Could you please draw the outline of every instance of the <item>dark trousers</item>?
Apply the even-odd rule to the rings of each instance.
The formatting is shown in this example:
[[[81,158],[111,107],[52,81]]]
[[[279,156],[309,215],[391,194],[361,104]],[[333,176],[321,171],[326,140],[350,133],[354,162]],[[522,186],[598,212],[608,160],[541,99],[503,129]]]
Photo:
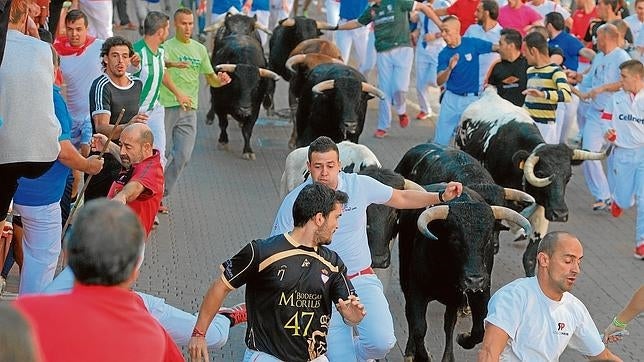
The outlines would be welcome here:
[[[120,21],[120,25],[126,25],[130,23],[130,20],[127,11],[127,4],[126,0],[113,0],[113,2],[116,7]],[[136,0],[139,1],[141,0]]]
[[[97,174],[92,177],[85,191],[84,196],[85,202],[98,198],[107,197],[110,188],[112,184],[117,178],[120,172],[121,168],[120,162],[110,154],[107,153],[103,155],[104,161],[103,169]],[[89,177],[86,173],[85,180]],[[90,153],[94,155],[99,153]],[[78,195],[79,198],[82,195]]]
[[[18,179],[22,177],[33,179],[42,175],[53,165],[54,161],[48,162],[20,162],[16,163],[0,164],[0,220],[5,220],[9,206],[18,186]]]

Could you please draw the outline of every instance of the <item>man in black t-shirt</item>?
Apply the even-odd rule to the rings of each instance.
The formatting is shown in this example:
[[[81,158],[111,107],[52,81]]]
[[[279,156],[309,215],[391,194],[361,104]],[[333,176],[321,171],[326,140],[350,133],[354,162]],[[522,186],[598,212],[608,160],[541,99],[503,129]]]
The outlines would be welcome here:
[[[495,64],[492,68],[488,77],[487,84],[494,85],[497,89],[497,94],[517,106],[522,107],[524,103],[525,95],[521,93],[526,89],[528,64],[526,58],[521,54],[522,38],[520,33],[514,29],[502,29],[499,44],[499,53],[501,57],[501,61]]]
[[[222,275],[212,285],[204,298],[189,346],[192,361],[208,358],[204,332],[229,292],[246,284],[247,329],[246,336],[246,359],[270,357],[285,361],[326,361],[326,337],[331,316],[332,303],[337,302],[336,307],[348,325],[357,325],[366,313],[346,275],[346,268],[337,254],[324,246],[330,243],[344,205],[348,199],[347,194],[317,183],[303,187],[293,206],[294,228],[291,232],[248,243],[241,251],[221,265]]]
[[[104,69],[104,73],[93,81],[89,92],[90,113],[94,133],[100,133],[112,138],[117,143],[122,130],[130,124],[139,122],[144,123],[148,120],[145,113],[139,114],[139,101],[142,88],[142,81],[126,72],[134,53],[131,43],[127,40],[119,36],[107,38],[102,46],[100,55]],[[85,193],[85,201],[100,197],[106,197],[113,181],[117,178],[121,168],[120,163],[110,154],[106,152],[103,170],[92,178]],[[122,109],[126,110],[122,120],[113,133],[114,126]]]

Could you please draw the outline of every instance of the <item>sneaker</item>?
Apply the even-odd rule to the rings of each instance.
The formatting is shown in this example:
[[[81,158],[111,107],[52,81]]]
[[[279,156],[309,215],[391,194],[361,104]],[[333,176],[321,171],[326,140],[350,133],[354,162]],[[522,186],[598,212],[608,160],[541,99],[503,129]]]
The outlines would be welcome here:
[[[405,128],[408,127],[409,123],[409,119],[407,115],[408,114],[403,114],[398,116],[399,118],[399,123],[401,128]]]
[[[0,294],[1,296],[6,286],[6,279],[4,277],[0,276]]]
[[[169,210],[167,206],[165,206],[161,201],[160,207],[159,205],[158,213],[164,214],[168,214],[169,212]]]
[[[387,131],[379,129],[377,129],[374,134],[374,137],[382,139],[388,135]]]
[[[125,24],[127,25],[122,25],[125,29],[130,30],[138,30],[139,27],[135,24],[130,22],[131,23]]]
[[[623,209],[617,205],[617,203],[613,201],[610,206],[610,209],[612,216],[616,218],[621,216],[623,211]]]
[[[644,260],[644,243],[642,243],[634,249],[634,256],[635,258],[640,260]]]
[[[218,313],[223,315],[230,319],[231,323],[230,327],[234,326],[241,323],[245,323],[247,320],[247,312],[245,303],[240,303],[229,308],[223,307],[219,309]]]
[[[426,113],[427,112],[421,111],[415,116],[416,120],[425,120],[431,117],[432,116],[432,112],[430,111]]]
[[[593,211],[607,210],[611,203],[609,199],[602,200],[600,199],[593,203],[592,206]]]

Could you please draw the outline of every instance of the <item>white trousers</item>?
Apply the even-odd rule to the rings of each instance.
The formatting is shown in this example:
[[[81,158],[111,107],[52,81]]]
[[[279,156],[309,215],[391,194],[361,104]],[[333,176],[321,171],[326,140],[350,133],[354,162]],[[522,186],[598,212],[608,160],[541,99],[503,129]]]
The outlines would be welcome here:
[[[145,0],[135,0],[137,18],[138,18],[140,26],[143,27],[145,18],[149,12],[154,11],[162,12],[161,7],[161,2],[156,3],[152,3]]]
[[[340,4],[339,0],[325,0],[326,16],[326,22],[333,26],[337,25],[340,19],[339,13],[340,11]],[[338,32],[334,31],[328,31],[324,34],[326,34],[330,41],[335,42],[335,37]]]
[[[24,231],[22,241],[24,257],[20,278],[19,295],[39,293],[53,280],[58,259],[61,249],[62,220],[59,201],[43,206],[29,206],[14,204],[15,209],[21,216]]]
[[[287,10],[283,9],[282,4],[282,0],[270,0],[270,20],[271,28],[273,28],[279,21],[283,19],[288,18],[292,10],[294,0],[287,0]]]
[[[543,138],[545,143],[550,144],[559,144],[558,128],[555,122],[543,123],[535,122],[535,124],[539,130]]]
[[[429,50],[423,49],[421,44],[416,48],[415,57],[416,87],[420,109],[422,111],[429,114],[432,110],[429,98],[429,87],[437,87],[437,65],[439,49],[430,48]]]
[[[354,48],[356,57],[355,61],[360,72],[365,74],[363,67],[365,60],[367,49],[369,33],[368,27],[360,27],[355,29],[343,31],[337,31],[335,35],[336,44],[340,51],[345,64],[348,64],[350,58],[352,45]],[[341,19],[339,23],[342,24],[348,21],[345,19]]]
[[[566,103],[558,103],[556,114],[556,122],[558,139],[558,143],[566,143],[569,138],[573,136],[572,132],[576,126],[577,110],[578,109],[580,100],[576,95],[572,94],[572,98],[570,102]]]
[[[631,207],[634,203],[637,208],[635,239],[637,247],[644,242],[644,147],[629,149],[619,147],[615,147],[608,160],[608,179],[613,200],[620,207],[625,209]]]
[[[257,22],[267,28],[269,28],[270,12],[271,11],[265,10],[258,10],[249,12],[249,17],[257,16]],[[268,35],[264,32],[260,31],[257,33],[259,33],[261,41],[262,46],[266,45]]]
[[[198,317],[170,305],[166,303],[164,299],[140,292],[136,292],[142,299],[146,307],[151,314],[165,329],[177,345],[182,346],[187,346]],[[209,347],[220,348],[227,342],[229,332],[230,320],[223,315],[217,314],[211,323],[206,333],[206,340]],[[58,294],[70,292],[73,286],[75,278],[73,272],[68,265],[61,272],[42,292],[46,294]]]
[[[378,87],[385,93],[385,99],[380,101],[379,106],[378,129],[387,130],[391,124],[391,105],[393,105],[397,114],[401,115],[406,113],[406,93],[409,87],[411,70],[413,61],[413,48],[409,47],[398,47],[387,51],[377,53]]]
[[[589,151],[598,152],[602,149],[605,143],[604,138],[604,134],[608,128],[608,122],[602,120],[600,111],[590,107],[587,113],[586,119],[582,133],[582,148]],[[606,175],[603,168],[602,161],[596,160],[594,161],[583,161],[582,166],[587,186],[590,192],[593,196],[595,200],[604,200],[610,198],[610,192]]]
[[[394,333],[393,320],[389,309],[389,305],[384,293],[382,284],[376,275],[362,275],[352,279],[351,281],[367,313],[361,322],[355,328],[358,334],[354,341],[353,328],[345,324],[341,316],[334,308],[328,331],[327,342],[328,346],[327,355],[330,361],[365,361],[371,359],[383,359],[395,344],[396,340]]]
[[[443,95],[438,118],[435,128],[435,135],[432,142],[442,145],[449,145],[454,136],[457,127],[459,123],[462,112],[472,103],[478,100],[478,96],[472,95],[463,96],[455,94],[448,90],[446,90]]]
[[[167,161],[165,154],[166,146],[166,134],[164,120],[165,122],[165,108],[158,103],[151,111],[144,112],[149,116],[147,124],[150,128],[154,138],[153,144],[155,149],[159,150],[160,154],[160,163],[164,169]]]
[[[88,34],[99,39],[106,39],[113,36],[112,24],[113,16],[113,3],[109,0],[80,0],[79,5],[80,10],[88,16]]]

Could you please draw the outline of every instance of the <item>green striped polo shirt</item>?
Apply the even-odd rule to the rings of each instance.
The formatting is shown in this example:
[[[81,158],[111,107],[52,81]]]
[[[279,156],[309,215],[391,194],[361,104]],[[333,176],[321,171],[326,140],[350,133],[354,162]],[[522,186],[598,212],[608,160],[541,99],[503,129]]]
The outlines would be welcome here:
[[[140,110],[150,111],[157,105],[164,72],[164,50],[160,47],[156,54],[149,48],[143,39],[142,39],[133,44],[134,51],[141,57],[140,70],[134,74],[137,77],[143,82],[143,86],[140,97]]]

